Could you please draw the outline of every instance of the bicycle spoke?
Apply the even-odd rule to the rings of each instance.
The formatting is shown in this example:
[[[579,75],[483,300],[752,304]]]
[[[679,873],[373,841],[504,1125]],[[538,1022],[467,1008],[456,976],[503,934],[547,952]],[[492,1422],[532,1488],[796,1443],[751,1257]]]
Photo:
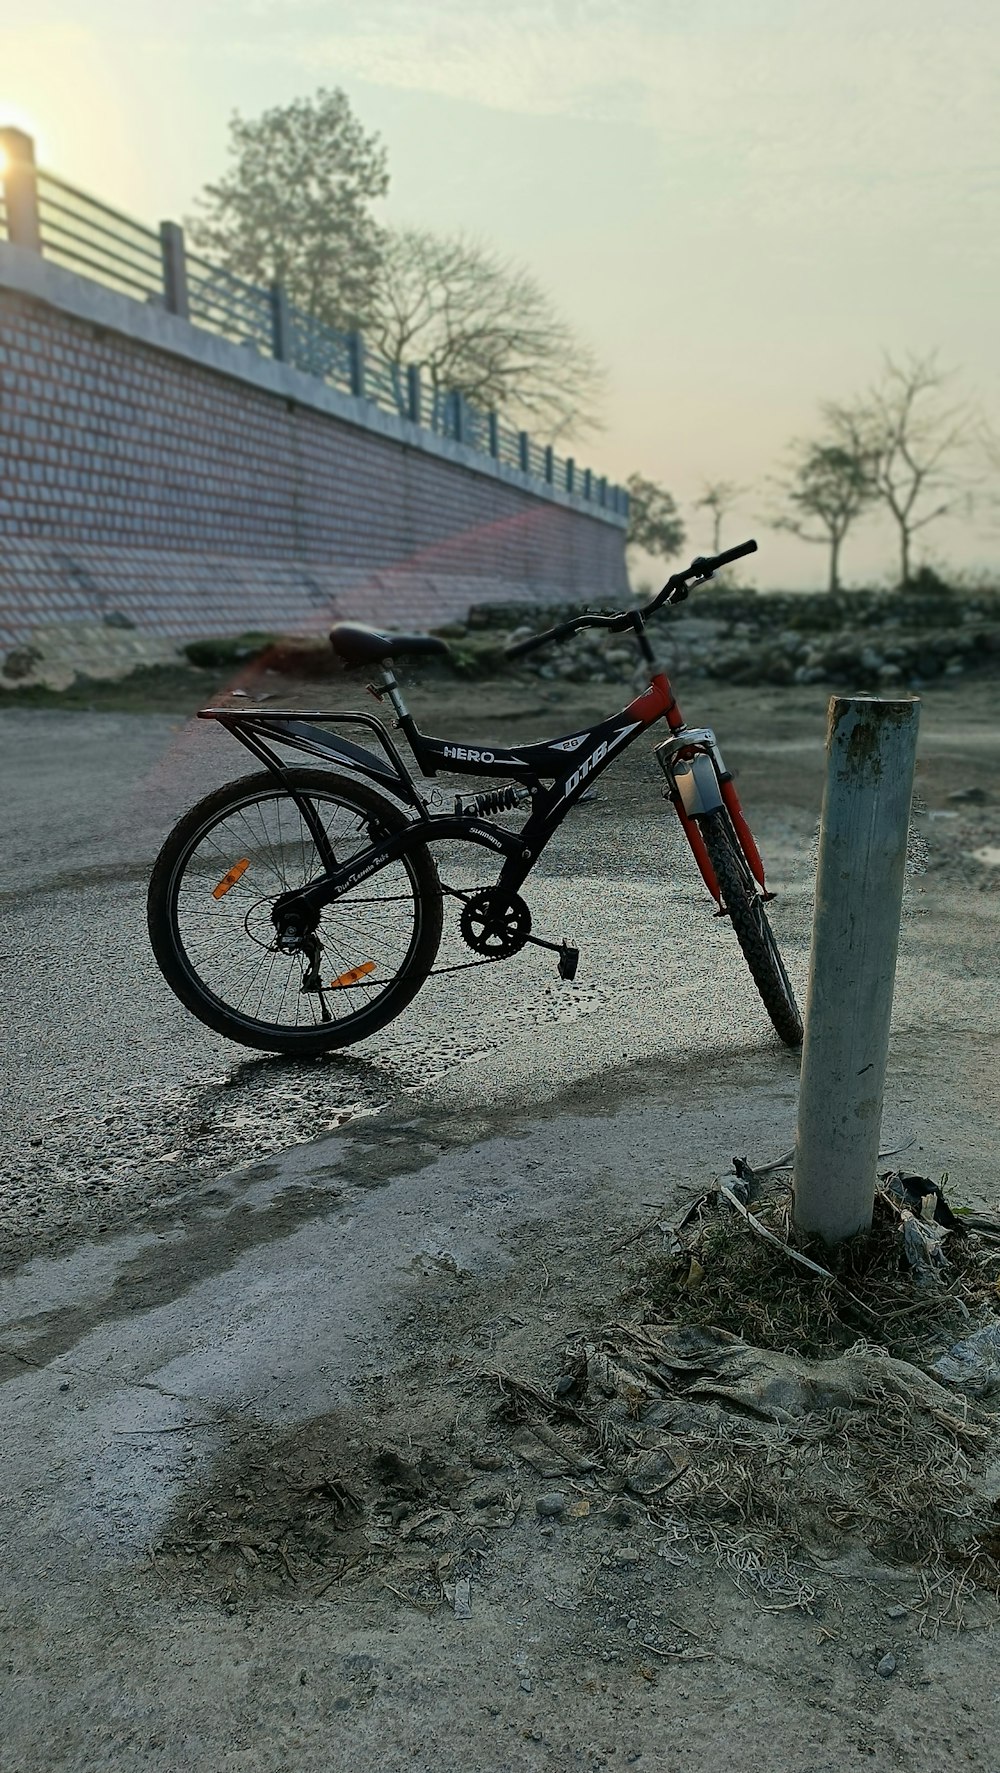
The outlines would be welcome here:
[[[200,832],[188,856],[178,890],[176,920],[182,947],[203,988],[231,1012],[267,1027],[290,1030],[335,1025],[376,1004],[394,986],[412,951],[418,926],[419,904],[411,865],[404,856],[387,863],[381,873],[386,888],[355,897],[348,894],[321,909],[316,926],[321,981],[332,1023],[322,1024],[320,992],[301,990],[306,969],[305,950],[280,952],[270,910],[278,896],[308,886],[329,871],[326,860],[300,806],[278,788],[250,795],[244,804],[234,804]],[[313,786],[304,791],[337,866],[365,849],[388,829],[335,795]],[[214,890],[242,861],[247,864],[218,898]],[[362,978],[349,979],[358,967],[369,968]],[[332,981],[343,977],[351,981],[331,990]]]

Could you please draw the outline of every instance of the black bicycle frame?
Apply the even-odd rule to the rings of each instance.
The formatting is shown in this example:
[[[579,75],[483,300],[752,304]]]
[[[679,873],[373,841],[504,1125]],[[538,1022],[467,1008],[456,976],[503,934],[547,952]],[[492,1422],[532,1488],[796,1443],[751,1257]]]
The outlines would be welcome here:
[[[295,803],[313,837],[327,871],[307,886],[282,895],[275,903],[274,916],[301,915],[310,921],[327,905],[418,844],[457,837],[504,855],[496,889],[511,897],[518,892],[550,838],[593,781],[650,725],[674,705],[666,678],[658,673],[649,689],[618,714],[560,739],[515,747],[472,746],[422,735],[409,715],[401,723],[421,773],[433,777],[442,768],[452,773],[510,778],[530,791],[533,806],[520,832],[513,833],[471,813],[432,814],[384,725],[369,714],[205,709],[200,717],[217,719],[276,776]],[[344,764],[412,806],[418,815],[405,830],[374,842],[344,865],[337,865],[325,831],[307,796],[297,789],[281,760],[266,742],[268,737],[299,751]],[[387,761],[348,740],[307,723],[319,719],[363,725],[374,731]]]

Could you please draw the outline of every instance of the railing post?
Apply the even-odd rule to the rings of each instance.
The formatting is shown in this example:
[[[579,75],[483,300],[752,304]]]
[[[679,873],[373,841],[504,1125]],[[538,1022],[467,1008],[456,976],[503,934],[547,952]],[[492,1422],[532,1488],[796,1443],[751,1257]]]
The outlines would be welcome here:
[[[467,419],[463,395],[458,390],[453,393],[454,436],[455,442],[462,443],[466,441],[467,429]]]
[[[623,488],[621,490],[621,513],[627,520],[630,513],[630,496],[627,490]]]
[[[363,335],[358,331],[348,334],[348,345],[350,364],[350,390],[353,396],[365,399],[365,351]]]
[[[582,495],[585,500],[590,501],[592,496],[592,470],[588,468],[584,471],[583,480],[583,493]]]
[[[272,338],[272,354],[277,361],[289,363],[292,359],[291,314],[286,288],[279,281],[269,285]]]
[[[568,494],[574,493],[575,469],[575,459],[571,457],[566,459],[565,468],[565,489]]]
[[[607,480],[606,476],[602,476],[598,482],[598,502],[602,507],[606,506],[607,500]]]
[[[422,421],[422,398],[421,373],[419,365],[410,365],[407,369],[407,415],[410,421],[416,425],[420,425]]]
[[[826,784],[823,802],[794,1167],[794,1221],[800,1235],[834,1244],[870,1227],[872,1220],[920,703],[833,696],[829,705]]]
[[[488,453],[495,459],[499,459],[500,451],[499,426],[498,417],[496,411],[490,411],[487,416],[488,440]]]
[[[544,456],[544,479],[551,484],[554,480],[554,448],[550,445],[545,447]]]
[[[8,239],[11,243],[41,254],[42,246],[33,137],[16,128],[8,127],[0,130],[0,177],[3,185]]]
[[[519,467],[523,473],[530,473],[530,439],[529,434],[525,429],[518,432]]]
[[[185,319],[189,318],[189,305],[185,242],[182,226],[170,221],[163,221],[160,225],[160,240],[165,304],[168,311]]]

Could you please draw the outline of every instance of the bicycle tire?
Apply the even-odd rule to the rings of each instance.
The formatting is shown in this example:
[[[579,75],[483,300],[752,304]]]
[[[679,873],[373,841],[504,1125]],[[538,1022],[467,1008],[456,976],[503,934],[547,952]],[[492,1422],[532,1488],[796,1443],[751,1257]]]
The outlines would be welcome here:
[[[756,986],[776,1032],[785,1044],[794,1048],[802,1043],[803,1025],[790,982],[766,913],[764,898],[744,856],[727,814],[720,808],[699,817],[698,822],[728,916]]]
[[[196,804],[170,832],[153,867],[146,909],[150,941],[158,967],[179,1000],[208,1027],[245,1046],[303,1058],[348,1045],[376,1033],[406,1008],[431,971],[442,935],[442,894],[434,859],[421,843],[322,911],[318,931],[323,947],[324,989],[304,988],[306,955],[279,952],[269,910],[277,895],[324,872],[326,863],[296,804],[273,775],[264,771],[225,785]],[[286,772],[319,817],[338,863],[379,837],[401,831],[410,821],[404,811],[372,787],[325,769]],[[245,1006],[259,983],[259,996],[252,1015]],[[241,1001],[233,1001],[253,967]],[[332,1020],[322,1021],[324,1004]]]

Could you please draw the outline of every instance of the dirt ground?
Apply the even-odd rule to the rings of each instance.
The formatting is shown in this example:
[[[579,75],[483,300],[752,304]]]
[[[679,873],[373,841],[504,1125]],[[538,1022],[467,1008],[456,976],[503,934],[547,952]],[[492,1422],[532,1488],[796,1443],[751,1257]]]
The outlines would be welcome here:
[[[998,1770],[997,1607],[989,1566],[1000,1476],[991,1405],[953,1394],[907,1405],[885,1363],[860,1400],[762,1414],[721,1380],[716,1349],[634,1366],[636,1334],[659,1336],[665,1310],[656,1278],[674,1250],[671,1228],[738,1149],[760,1166],[788,1151],[797,1059],[765,1036],[732,1045],[722,1024],[696,1055],[642,1054],[524,1098],[496,1081],[403,1088],[381,1111],[314,1143],[285,1119],[268,1161],[229,1171],[220,1146],[212,1170],[165,1194],[161,1172],[136,1173],[117,1214],[104,1198],[100,1238],[84,1212],[57,1220],[7,1268],[0,1342],[9,1424],[2,1482],[5,1499],[1,1769],[141,1768],[519,1773],[521,1769],[773,1769]],[[996,683],[967,680],[923,693],[916,821],[883,1135],[908,1168],[948,1179],[951,1204],[996,1212],[1000,749]],[[823,776],[824,686],[751,692],[699,682],[683,696],[690,718],[714,724],[769,862],[791,888],[785,927],[791,945],[808,942],[808,879]],[[443,736],[568,731],[607,710],[609,690],[446,684],[428,676],[412,701]],[[661,806],[645,749],[635,747],[592,810],[605,835]],[[899,1462],[865,1463],[863,1434],[889,1411]],[[569,837],[561,868],[587,872]],[[776,1254],[790,1290],[807,1284]]]

